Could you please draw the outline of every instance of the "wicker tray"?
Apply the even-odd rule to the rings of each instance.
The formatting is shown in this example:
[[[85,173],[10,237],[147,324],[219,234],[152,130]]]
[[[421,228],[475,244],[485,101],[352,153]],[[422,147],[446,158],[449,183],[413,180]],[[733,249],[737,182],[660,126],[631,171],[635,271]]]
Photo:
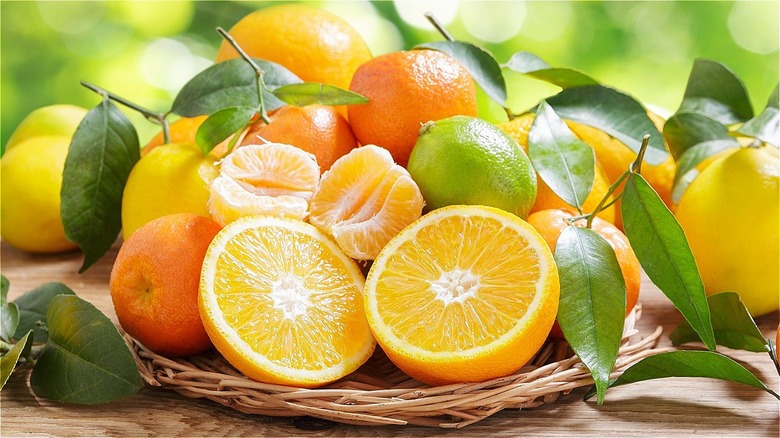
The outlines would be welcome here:
[[[525,409],[555,402],[561,394],[567,394],[577,388],[594,384],[589,372],[563,341],[548,341],[529,364],[513,375],[484,382],[431,387],[412,379],[396,368],[379,349],[359,370],[332,384],[316,389],[306,389],[261,383],[251,380],[236,370],[214,350],[202,355],[171,359],[155,354],[127,335],[126,341],[135,355],[140,373],[147,384],[172,390],[191,398],[206,398],[244,413],[272,416],[308,416],[354,425],[414,425],[445,428],[461,428],[484,419],[504,409]],[[642,338],[634,327],[641,314],[641,307],[637,306],[626,319],[622,344],[612,378],[619,376],[628,366],[654,353],[653,349],[662,332],[660,326],[649,336]]]

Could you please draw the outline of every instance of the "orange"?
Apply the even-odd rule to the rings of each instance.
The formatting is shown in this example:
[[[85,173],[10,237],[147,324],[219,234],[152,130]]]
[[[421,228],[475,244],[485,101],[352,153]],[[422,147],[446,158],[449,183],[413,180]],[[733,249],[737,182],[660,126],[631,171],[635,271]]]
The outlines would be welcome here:
[[[249,56],[278,63],[290,70],[304,81],[324,83],[347,89],[355,70],[372,56],[367,45],[361,36],[347,23],[340,18],[327,11],[300,4],[287,4],[263,8],[244,17],[230,29],[229,33]],[[217,62],[239,57],[233,46],[223,40],[216,57]]]
[[[209,348],[211,343],[201,322],[198,309],[198,295],[201,267],[208,246],[221,227],[209,219],[193,214],[175,214],[161,217],[142,226],[125,241],[119,251],[111,272],[109,286],[114,307],[120,323],[124,330],[154,352],[166,356],[184,356],[198,353]]]
[[[269,143],[260,145],[248,145],[237,149],[229,154],[221,163],[220,176],[211,183],[207,207],[213,218],[223,226],[243,216],[254,214],[265,214],[288,217],[302,220],[308,215],[309,203],[319,183],[320,171],[314,156],[293,146],[279,143]]]
[[[623,275],[626,288],[626,316],[631,311],[638,301],[641,281],[641,268],[638,260],[625,235],[614,225],[596,216],[592,223],[592,229],[604,238],[614,250]],[[578,215],[574,210],[566,209],[548,209],[533,213],[528,217],[528,221],[543,237],[550,249],[554,253],[559,236],[569,224],[565,219]],[[563,338],[557,323],[552,332],[553,336]],[[586,222],[583,218],[572,225],[579,227],[584,227]]]
[[[375,347],[362,305],[363,277],[355,262],[342,253],[336,244],[313,226],[301,221],[263,216],[249,216],[235,221],[223,229],[210,245],[204,261],[200,287],[199,309],[204,325],[216,348],[235,367],[251,378],[268,383],[306,387],[315,387],[338,379],[354,371],[370,357]]]
[[[373,260],[385,244],[403,228],[420,217],[424,203],[420,189],[405,169],[394,163],[389,152],[377,146],[369,145],[355,149],[335,162],[330,170],[323,174],[319,187],[312,200],[310,222],[334,238],[344,252],[355,259]]]
[[[328,170],[336,160],[359,145],[346,119],[333,107],[321,105],[311,105],[303,107],[290,106],[281,107],[270,115],[271,123],[267,124],[261,120],[251,126],[243,139],[241,144],[256,144],[268,142],[286,143],[297,147],[316,156],[322,172]]]
[[[419,381],[432,385],[491,380],[516,372],[537,352],[547,337],[556,315],[559,298],[559,278],[552,254],[541,236],[526,222],[512,214],[492,207],[478,206],[449,206],[432,211],[410,225],[389,242],[372,265],[366,281],[364,297],[366,313],[375,337],[388,357],[402,370]]]
[[[471,76],[455,59],[438,51],[428,50],[415,50],[389,53],[369,60],[357,69],[350,85],[350,90],[366,96],[370,101],[365,104],[348,106],[349,122],[360,144],[375,144],[389,150],[397,163],[405,167],[415,143],[422,124],[456,115],[477,116],[476,88]]]
[[[183,117],[171,123],[169,127],[170,144],[185,143],[195,144],[197,131],[200,125],[209,117],[205,115],[188,118]],[[164,145],[164,136],[162,130],[152,138],[141,150],[141,157],[145,156],[158,146]],[[215,158],[219,158],[227,152],[227,148],[230,138],[218,144],[211,152],[210,155]]]

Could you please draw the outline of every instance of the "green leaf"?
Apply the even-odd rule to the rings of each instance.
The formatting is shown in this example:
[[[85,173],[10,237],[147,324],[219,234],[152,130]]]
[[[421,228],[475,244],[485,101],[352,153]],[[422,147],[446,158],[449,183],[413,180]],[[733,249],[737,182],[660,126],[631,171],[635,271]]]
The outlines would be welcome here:
[[[536,170],[544,182],[550,187],[552,191],[568,204],[579,209],[583,204],[592,189],[595,170],[595,153],[590,146],[577,138],[571,131],[566,124],[544,100],[537,111],[538,115],[535,119],[529,132],[528,143],[529,155]]]
[[[542,80],[565,89],[575,87],[591,85],[598,85],[598,82],[585,74],[577,70],[565,68],[554,68],[537,56],[528,52],[522,51],[514,54],[510,59],[505,66],[516,73],[524,74],[537,79]]]
[[[19,322],[19,311],[16,304],[7,302],[7,296],[10,284],[8,280],[4,275],[0,279],[0,338],[1,338],[9,342],[13,337]]]
[[[744,85],[734,73],[724,65],[714,61],[703,59],[697,59],[691,71],[681,105],[677,112],[696,112],[714,119],[722,124],[727,125],[745,121],[753,117],[753,111]]]
[[[196,133],[196,143],[203,153],[208,154],[216,145],[245,127],[256,113],[256,107],[240,106],[238,107],[229,107],[220,110],[208,117],[199,127]]]
[[[172,106],[172,112],[185,117],[193,117],[201,115],[210,115],[228,107],[249,106],[257,108],[259,104],[257,75],[253,68],[244,60],[239,58],[218,63],[206,69],[194,77],[181,89],[176,97]],[[280,86],[301,82],[300,78],[281,65],[268,61],[253,59],[264,72],[263,80],[267,89],[262,91],[266,112],[286,105],[280,100],[270,92]]]
[[[4,355],[0,359],[0,389],[2,389],[7,382],[13,372],[20,357],[24,357],[29,356],[33,342],[33,338],[32,331],[29,331]]]
[[[748,121],[738,129],[738,133],[757,138],[764,142],[780,147],[780,110],[778,107],[779,93],[777,85],[771,95],[764,110],[756,117]]]
[[[714,155],[729,149],[737,148],[740,146],[734,138],[727,138],[729,139],[710,140],[696,145],[686,150],[679,158],[677,162],[677,166],[672,194],[672,199],[674,203],[679,203],[684,192],[697,176],[699,172],[696,168],[701,162]]]
[[[673,377],[698,377],[718,379],[748,385],[765,391],[780,399],[778,395],[767,387],[747,369],[737,362],[726,356],[712,351],[689,351],[672,351],[658,354],[644,358],[624,371],[622,375],[609,384],[613,387],[648,380]],[[586,399],[592,396],[595,391],[590,391],[585,397]]]
[[[754,352],[766,352],[766,340],[737,294],[733,292],[724,292],[709,296],[708,300],[714,333],[717,344],[734,349],[739,349]],[[699,337],[687,322],[683,321],[669,336],[675,346],[690,342],[696,342],[700,341]]]
[[[47,332],[37,325],[39,321],[46,323],[46,317],[50,302],[56,295],[76,295],[73,291],[64,284],[57,282],[50,282],[28,292],[13,301],[18,306],[20,314],[20,320],[14,337],[18,338],[29,330],[33,330],[35,335],[35,340],[42,343],[46,342],[48,338]]]
[[[548,98],[547,101],[561,118],[591,126],[605,132],[623,143],[638,154],[644,134],[650,134],[649,147],[645,155],[645,161],[654,165],[660,164],[667,158],[667,154],[662,136],[648,116],[645,108],[632,97],[611,88],[597,85],[564,89],[556,95]]]
[[[490,99],[504,106],[507,98],[506,84],[500,66],[492,54],[485,49],[469,43],[458,41],[439,41],[417,45],[413,49],[431,49],[445,53],[456,59],[469,73]]]
[[[621,211],[626,235],[642,267],[652,282],[668,297],[694,329],[710,350],[715,350],[715,341],[711,319],[703,284],[694,258],[682,228],[658,195],[640,174],[631,173],[628,178],[622,194]]]
[[[561,290],[557,319],[566,339],[571,347],[591,372],[598,392],[599,405],[602,402],[609,382],[609,377],[616,362],[624,323],[626,303],[625,283],[614,251],[608,242],[593,230],[569,226],[561,234],[557,242],[554,257],[559,270]]]
[[[124,114],[111,103],[107,97],[100,104],[88,112],[73,136],[63,173],[61,193],[61,215],[67,238],[78,245],[84,253],[84,262],[79,272],[83,272],[103,256],[114,243],[121,228],[121,205],[123,190],[131,169],[140,158],[140,149],[138,137],[134,127]]]
[[[678,161],[687,150],[699,144],[710,141],[717,140],[729,141],[734,144],[737,144],[736,140],[730,136],[728,130],[725,126],[713,119],[704,115],[696,113],[678,113],[669,118],[664,126],[664,137],[668,144],[671,152],[675,159]]]
[[[339,105],[360,104],[368,102],[368,98],[357,93],[334,86],[330,85],[312,82],[286,85],[280,87],[273,91],[274,95],[285,103],[298,106],[304,106],[313,104],[330,105]]]
[[[108,402],[122,398],[137,392],[143,385],[132,355],[119,332],[110,320],[91,304],[76,296],[61,295],[52,299],[47,316],[49,331],[49,341],[38,359],[30,379],[31,386],[36,395],[62,402],[82,404],[94,404]]]

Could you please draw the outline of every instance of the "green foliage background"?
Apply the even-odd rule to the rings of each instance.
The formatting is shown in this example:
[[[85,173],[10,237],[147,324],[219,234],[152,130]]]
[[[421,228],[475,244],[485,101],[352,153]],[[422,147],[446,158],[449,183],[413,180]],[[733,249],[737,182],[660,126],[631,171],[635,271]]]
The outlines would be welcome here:
[[[447,27],[456,38],[486,46],[502,63],[518,50],[531,51],[554,66],[580,69],[601,82],[624,90],[661,112],[674,110],[681,100],[687,77],[695,58],[706,57],[726,64],[745,82],[756,110],[760,110],[778,79],[778,1],[752,2],[595,2],[483,1],[437,2],[333,1],[307,2],[334,11],[361,31],[376,55],[393,50],[407,49],[418,43],[442,39],[431,27],[416,27],[405,20],[415,5],[449,17]],[[181,84],[211,63],[221,40],[214,27],[228,28],[249,12],[278,2],[255,1],[182,1],[111,1],[79,2],[0,1],[0,143],[3,147],[16,125],[33,109],[54,103],[70,103],[92,108],[99,97],[79,85],[80,80],[90,81],[151,109],[166,111]],[[557,88],[507,72],[510,108],[523,111],[544,96],[555,93]],[[158,130],[155,126],[130,113],[143,144]],[[514,36],[499,43],[480,39],[486,29],[506,29]],[[504,117],[499,108],[481,96],[481,115],[496,121]]]

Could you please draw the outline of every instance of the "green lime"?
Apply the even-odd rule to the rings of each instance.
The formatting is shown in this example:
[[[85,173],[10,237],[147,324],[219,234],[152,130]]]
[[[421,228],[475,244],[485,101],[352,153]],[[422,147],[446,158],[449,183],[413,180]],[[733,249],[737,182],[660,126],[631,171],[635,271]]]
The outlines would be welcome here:
[[[484,205],[499,208],[525,219],[534,203],[537,190],[536,174],[529,159],[518,143],[497,127],[481,119],[464,116],[456,116],[428,123],[422,127],[414,148],[410,156],[407,169],[419,187],[426,202],[426,209],[431,210],[449,205]]]

